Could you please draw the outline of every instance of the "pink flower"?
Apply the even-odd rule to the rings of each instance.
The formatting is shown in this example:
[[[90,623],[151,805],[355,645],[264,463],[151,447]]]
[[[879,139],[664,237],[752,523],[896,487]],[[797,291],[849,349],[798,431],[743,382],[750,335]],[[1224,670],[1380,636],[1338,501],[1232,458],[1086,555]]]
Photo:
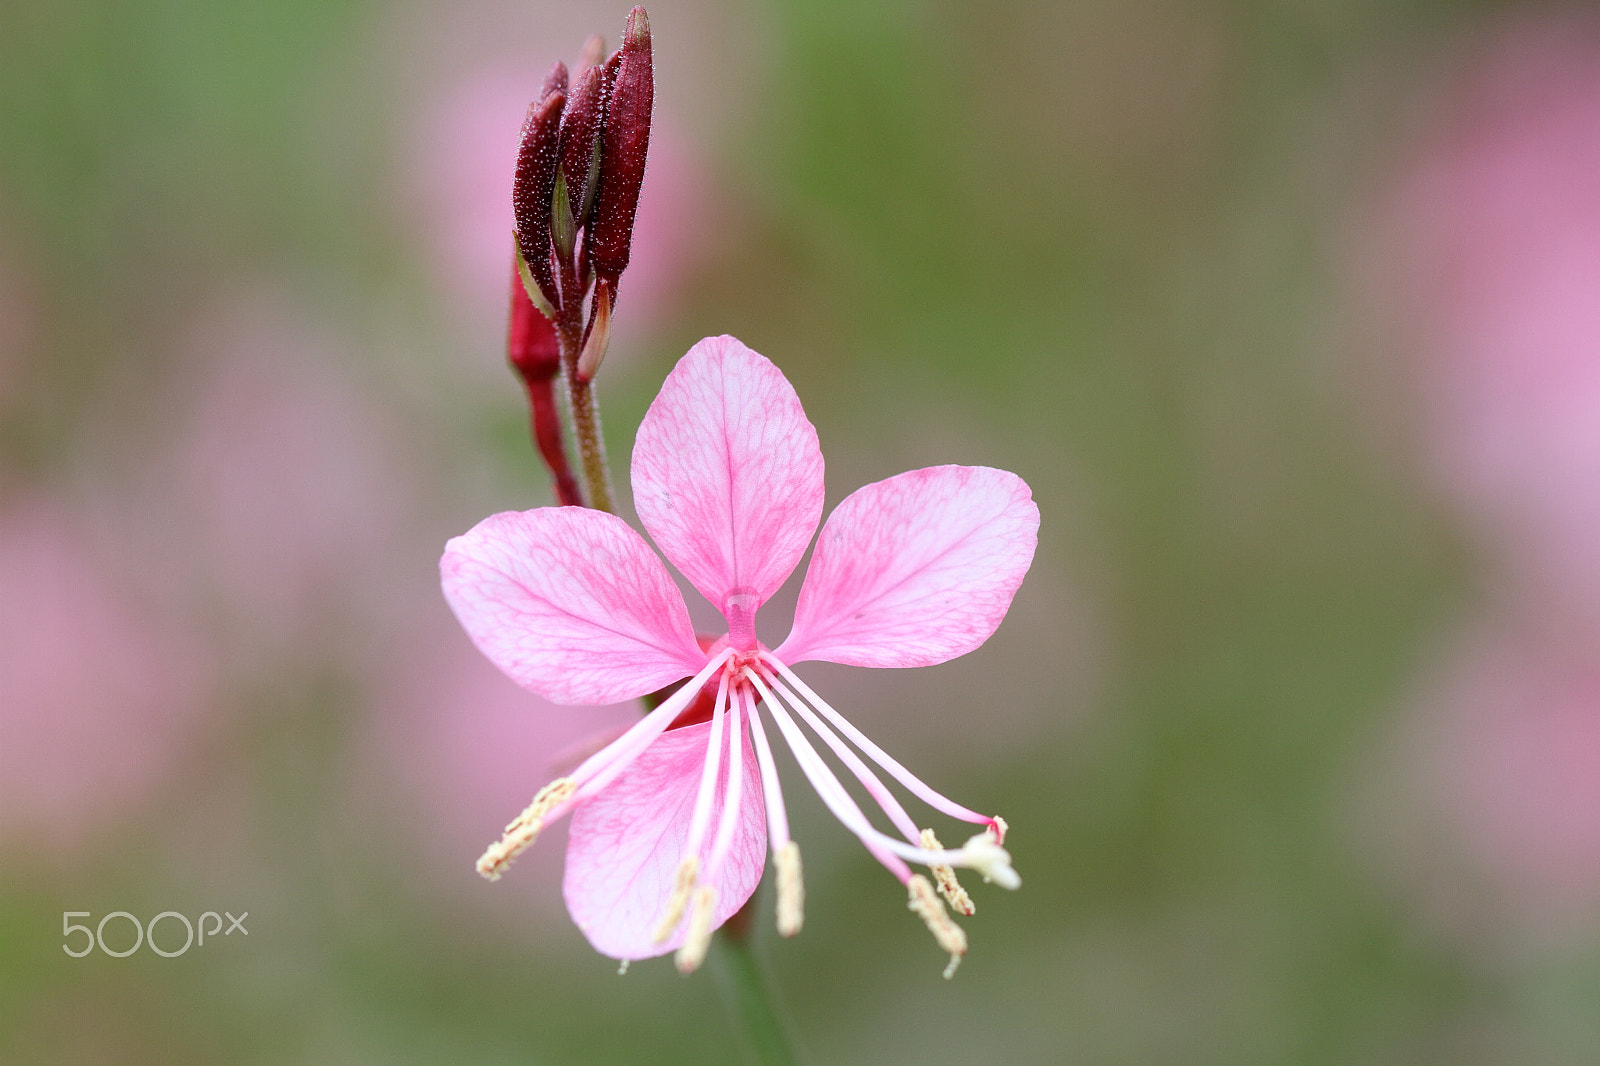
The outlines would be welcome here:
[[[1400,866],[1410,874],[1425,905],[1462,936],[1484,943],[1507,937],[1521,946],[1593,933],[1600,915],[1600,663],[1583,644],[1563,646],[1515,619],[1491,618],[1460,636],[1427,675],[1410,712],[1396,773],[1409,792],[1383,808],[1385,826],[1399,826]]]
[[[154,796],[179,762],[206,708],[211,673],[197,649],[121,592],[116,577],[99,565],[69,511],[51,500],[22,497],[0,503],[0,696],[0,839],[36,845],[42,854],[64,858],[125,827],[131,813]]]
[[[1039,514],[1025,482],[992,468],[944,466],[911,471],[865,487],[843,500],[821,530],[787,639],[773,651],[756,640],[755,614],[797,566],[822,515],[823,463],[816,434],[790,384],[770,361],[727,336],[702,340],[679,362],[639,426],[631,477],[641,522],[666,555],[727,620],[729,633],[701,647],[678,587],[641,536],[612,514],[571,507],[494,515],[448,544],[441,563],[445,596],[478,648],[519,684],[558,704],[608,704],[642,697],[689,676],[690,680],[614,742],[544,789],[478,864],[491,880],[553,819],[573,814],[563,892],[573,919],[599,952],[627,961],[677,950],[680,971],[698,967],[712,932],[743,905],[759,883],[769,839],[777,870],[779,931],[793,936],[802,921],[800,868],[759,703],[830,810],[909,889],[910,904],[956,963],[966,949],[965,935],[912,862],[929,865],[951,906],[973,912],[952,868],[969,867],[1009,888],[1020,883],[1002,847],[1005,822],[954,803],[913,776],[818,696],[790,668],[805,659],[875,667],[926,667],[975,650],[998,627],[1033,558]],[[902,808],[867,759],[939,812],[986,828],[960,848],[946,850]],[[904,839],[875,829],[799,726],[803,720],[859,780]],[[711,720],[679,725],[680,717],[703,692],[713,699]]]
[[[1406,297],[1419,334],[1420,418],[1433,472],[1519,587],[1519,591],[1596,633],[1600,620],[1600,443],[1600,182],[1600,24],[1591,15],[1545,14],[1508,23],[1474,48],[1462,75],[1446,86],[1438,110],[1445,118],[1404,173],[1378,256]]]

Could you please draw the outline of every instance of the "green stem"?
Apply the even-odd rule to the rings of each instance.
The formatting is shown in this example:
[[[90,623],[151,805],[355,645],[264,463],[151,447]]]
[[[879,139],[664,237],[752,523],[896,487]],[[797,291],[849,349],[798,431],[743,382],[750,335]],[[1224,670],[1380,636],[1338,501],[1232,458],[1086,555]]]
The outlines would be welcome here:
[[[796,1060],[780,1013],[753,949],[751,927],[755,899],[754,895],[750,902],[729,920],[717,934],[712,959],[713,968],[729,1018],[742,1032],[755,1061],[765,1066],[794,1066]]]
[[[568,387],[569,410],[581,468],[587,491],[587,505],[610,513],[614,510],[598,408],[591,382],[580,381],[576,372],[582,337],[583,294],[587,286],[581,285],[570,263],[563,263],[561,271],[562,304],[557,313],[556,329],[560,345],[564,380]]]

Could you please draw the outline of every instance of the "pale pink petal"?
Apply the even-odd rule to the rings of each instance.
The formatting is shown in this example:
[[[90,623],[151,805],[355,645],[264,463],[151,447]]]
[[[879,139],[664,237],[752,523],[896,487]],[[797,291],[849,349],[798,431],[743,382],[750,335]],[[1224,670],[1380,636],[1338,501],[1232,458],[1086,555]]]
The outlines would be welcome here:
[[[697,671],[707,659],[695,640],[682,596],[666,569],[641,536],[615,515],[569,506],[496,514],[448,543],[441,564],[443,591],[458,619],[479,649],[518,684],[560,704],[610,704],[645,694]]]
[[[617,959],[643,959],[675,950],[683,941],[686,921],[661,945],[652,938],[662,918],[686,840],[710,730],[709,722],[667,731],[613,783],[573,812],[563,889],[571,917],[597,951]],[[731,850],[711,883],[717,894],[712,927],[719,926],[746,902],[760,882],[765,863],[766,826],[759,771],[748,734],[743,734],[743,795]],[[719,820],[729,772],[725,758],[719,774],[711,824]],[[709,834],[698,855],[704,870],[711,848]]]
[[[639,518],[664,553],[719,610],[731,590],[748,589],[764,602],[796,567],[820,518],[823,499],[823,461],[816,434],[793,389],[776,366],[729,335],[701,340],[677,363],[640,425],[632,460],[632,484]]]
[[[841,502],[823,527],[799,596],[793,630],[775,656],[789,663],[810,659],[873,667],[919,667],[946,661],[979,647],[1001,622],[1033,558],[1039,517],[1028,486],[1013,473],[985,467],[942,466],[911,471],[861,488]]]

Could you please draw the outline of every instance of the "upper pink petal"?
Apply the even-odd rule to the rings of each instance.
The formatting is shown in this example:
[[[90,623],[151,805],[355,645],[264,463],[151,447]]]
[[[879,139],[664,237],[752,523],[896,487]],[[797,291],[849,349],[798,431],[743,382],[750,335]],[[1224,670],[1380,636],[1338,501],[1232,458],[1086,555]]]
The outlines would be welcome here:
[[[1027,484],[1013,473],[986,467],[941,466],[911,471],[861,488],[841,502],[823,528],[798,598],[794,628],[774,655],[789,663],[810,659],[873,667],[916,667],[939,663],[976,649],[998,627],[1030,565],[1036,545],[1039,516]]]
[[[643,695],[697,671],[707,659],[696,643],[681,593],[664,566],[640,535],[614,514],[568,506],[502,513],[485,519],[467,533],[448,542],[441,563],[443,591],[460,622],[479,649],[517,683],[554,702],[564,704],[609,704]]]
[[[729,335],[701,340],[676,365],[641,423],[632,457],[632,486],[640,519],[661,550],[719,610],[730,591],[748,588],[763,602],[780,586],[798,563],[820,518],[823,499],[823,461],[816,434],[793,389],[776,366]]]
[[[617,959],[643,959],[675,950],[683,942],[686,921],[661,945],[652,937],[663,916],[685,845],[710,731],[709,722],[667,731],[610,785],[575,810],[572,817],[563,890],[573,920],[597,951]],[[764,868],[766,844],[765,809],[756,759],[747,734],[743,730],[743,792],[732,846],[712,884],[717,895],[712,928],[718,927],[741,907],[758,886]],[[730,769],[724,752],[711,823],[714,827],[720,818]],[[707,833],[699,857],[703,871],[709,858],[712,833]]]

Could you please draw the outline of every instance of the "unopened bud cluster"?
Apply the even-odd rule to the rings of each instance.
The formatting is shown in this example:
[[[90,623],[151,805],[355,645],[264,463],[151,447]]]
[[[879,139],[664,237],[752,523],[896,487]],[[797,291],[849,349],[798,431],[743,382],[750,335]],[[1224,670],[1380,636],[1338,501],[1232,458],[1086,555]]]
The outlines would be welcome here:
[[[649,21],[644,9],[636,6],[628,16],[622,47],[603,62],[598,62],[599,47],[588,48],[590,64],[570,76],[565,64],[556,62],[544,80],[541,98],[531,105],[523,126],[513,188],[519,270],[531,303],[557,324],[570,315],[583,322],[582,347],[574,370],[584,382],[593,378],[609,341],[609,322],[620,276],[628,265],[632,233],[648,149],[653,101],[653,71]],[[583,315],[583,302],[592,293],[587,315]]]
[[[515,226],[508,360],[526,388],[535,445],[552,474],[558,503],[611,509],[596,402],[589,387],[607,350],[619,280],[629,261],[632,233],[648,149],[653,101],[652,45],[648,17],[642,7],[634,7],[627,19],[622,47],[607,58],[599,36],[589,38],[573,73],[559,60],[551,68],[523,123],[512,189]],[[578,454],[583,484],[567,463],[567,418]],[[556,399],[555,382],[564,375],[567,397],[564,411]]]

